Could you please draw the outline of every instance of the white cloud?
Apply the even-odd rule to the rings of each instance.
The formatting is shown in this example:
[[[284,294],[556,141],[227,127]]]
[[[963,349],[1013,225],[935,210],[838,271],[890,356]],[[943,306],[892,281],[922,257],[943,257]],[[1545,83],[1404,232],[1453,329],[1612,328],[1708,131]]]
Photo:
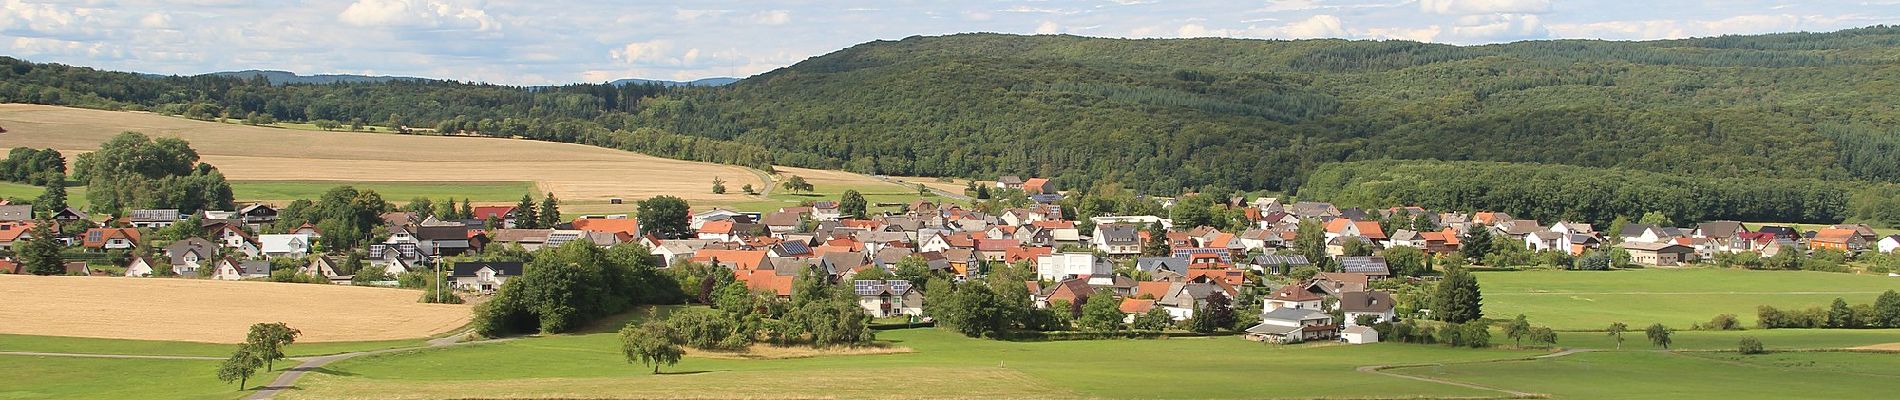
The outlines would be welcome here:
[[[1309,18],[1279,27],[1272,30],[1278,37],[1295,39],[1314,38],[1347,38],[1349,34],[1340,18],[1330,15],[1316,15]]]
[[[612,58],[629,64],[652,63],[671,59],[670,52],[674,47],[671,41],[665,40],[651,40],[647,41],[627,43],[620,48],[609,52]]]
[[[1497,14],[1495,15],[1472,15],[1459,18],[1457,25],[1452,27],[1448,36],[1435,37],[1434,39],[1456,43],[1483,43],[1543,38],[1548,37],[1548,32],[1537,15],[1529,14]]]
[[[1553,24],[1548,28],[1554,36],[1565,37],[1618,40],[1666,39],[1714,36],[1726,34],[1741,34],[1783,32],[1807,29],[1812,26],[1827,26],[1836,23],[1836,19],[1812,16],[1806,17],[1786,14],[1766,15],[1743,15],[1714,20],[1674,20],[1670,19]]]
[[[752,22],[765,25],[782,25],[791,22],[791,12],[787,10],[773,10],[756,13],[751,18]]]
[[[1063,32],[1061,25],[1058,24],[1052,21],[1042,21],[1035,30],[1034,33],[1039,34],[1057,34]]]
[[[1551,8],[1551,0],[1419,0],[1421,10],[1432,13],[1450,15],[1491,14],[1524,14],[1549,12]]]
[[[347,24],[360,27],[404,28],[411,27],[445,30],[490,31],[499,29],[499,23],[480,8],[441,0],[357,0],[339,14],[339,20]]]
[[[139,25],[144,28],[151,29],[173,29],[172,20],[169,14],[156,12],[149,13],[139,19]]]

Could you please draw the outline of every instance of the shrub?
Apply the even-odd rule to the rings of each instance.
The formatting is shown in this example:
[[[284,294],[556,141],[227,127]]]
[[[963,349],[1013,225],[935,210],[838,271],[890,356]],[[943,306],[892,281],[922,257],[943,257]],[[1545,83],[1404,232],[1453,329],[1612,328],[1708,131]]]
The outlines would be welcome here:
[[[1693,327],[1699,330],[1720,330],[1724,331],[1731,330],[1742,330],[1743,328],[1735,315],[1731,314],[1722,314],[1713,318],[1706,324]]]
[[[1765,353],[1764,347],[1761,341],[1754,337],[1744,337],[1739,340],[1738,351],[1742,354],[1752,355]]]

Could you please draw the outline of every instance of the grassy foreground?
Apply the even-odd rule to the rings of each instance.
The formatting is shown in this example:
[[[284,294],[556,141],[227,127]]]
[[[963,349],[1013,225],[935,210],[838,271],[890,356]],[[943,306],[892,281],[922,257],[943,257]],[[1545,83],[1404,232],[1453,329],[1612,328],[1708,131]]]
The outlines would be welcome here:
[[[1561,330],[1600,330],[1613,322],[1623,322],[1636,328],[1658,322],[1678,329],[1707,321],[1719,314],[1735,314],[1745,325],[1752,326],[1756,319],[1756,307],[1763,304],[1786,308],[1826,307],[1835,297],[1844,298],[1851,303],[1870,303],[1883,291],[1900,289],[1900,279],[1880,276],[1803,271],[1756,271],[1707,268],[1604,271],[1560,271],[1548,270],[1476,273],[1482,287],[1486,317],[1505,318],[1524,313],[1533,323]]]
[[[49,399],[82,398],[105,399],[234,399],[249,395],[249,391],[239,391],[236,383],[225,383],[215,379],[219,361],[191,360],[115,359],[0,355],[0,369],[8,372],[8,378],[0,381],[0,399]],[[260,372],[246,383],[253,388],[267,384],[281,372]],[[278,368],[288,368],[281,361]]]
[[[286,395],[295,398],[369,397],[382,398],[509,397],[571,398],[575,397],[760,398],[809,397],[870,398],[1140,398],[1368,397],[1395,394],[1436,397],[1485,396],[1492,392],[1356,372],[1356,366],[1387,363],[1450,362],[1519,357],[1535,353],[1504,350],[1462,350],[1443,347],[1390,344],[1359,346],[1271,346],[1233,338],[1016,343],[968,339],[940,329],[881,331],[880,339],[915,350],[911,353],[765,360],[742,360],[689,356],[677,366],[664,368],[667,374],[650,376],[646,367],[626,364],[611,333],[533,338],[493,344],[403,352],[348,360],[331,366],[330,371],[306,377],[301,390]],[[496,365],[508,368],[456,368],[469,365]]]
[[[1900,390],[1900,355],[1868,353],[1779,353],[1747,356],[1731,353],[1594,352],[1533,361],[1512,361],[1403,368],[1390,371],[1415,376],[1450,380],[1550,395],[1556,398],[1677,399],[1702,398],[1744,399],[1828,398],[1886,398]]]

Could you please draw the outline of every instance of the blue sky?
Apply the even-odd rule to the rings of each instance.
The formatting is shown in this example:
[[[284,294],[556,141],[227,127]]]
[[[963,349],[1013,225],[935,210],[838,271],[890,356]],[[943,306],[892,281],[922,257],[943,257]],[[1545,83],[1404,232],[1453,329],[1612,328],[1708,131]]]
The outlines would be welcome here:
[[[965,32],[994,32],[1152,38],[1198,37],[1402,39],[1457,44],[1476,44],[1551,38],[1648,39],[1795,31],[1826,31],[1880,24],[1900,24],[1900,0],[1698,0],[1285,0],[1259,1],[1081,0],[1003,1],[798,1],[416,0],[0,0],[0,54],[33,60],[156,73],[188,74],[239,69],[279,69],[299,72],[404,75],[528,85],[603,81],[628,77],[676,79],[757,74],[866,41]]]

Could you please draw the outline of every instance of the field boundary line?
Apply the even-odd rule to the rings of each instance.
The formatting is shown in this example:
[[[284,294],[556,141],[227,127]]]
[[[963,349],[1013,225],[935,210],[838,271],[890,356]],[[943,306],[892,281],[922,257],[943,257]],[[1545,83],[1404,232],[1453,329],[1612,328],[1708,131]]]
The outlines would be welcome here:
[[[1393,377],[1454,386],[1504,393],[1510,398],[1520,399],[1529,398],[1551,398],[1550,394],[1527,392],[1445,379],[1388,372],[1387,369],[1415,368],[1420,367],[1507,362],[1530,361],[1568,356],[1581,353],[1597,351],[1593,349],[1567,349],[1562,351],[1526,357],[1447,363],[1430,363],[1362,366],[1356,368],[1356,371]]]

